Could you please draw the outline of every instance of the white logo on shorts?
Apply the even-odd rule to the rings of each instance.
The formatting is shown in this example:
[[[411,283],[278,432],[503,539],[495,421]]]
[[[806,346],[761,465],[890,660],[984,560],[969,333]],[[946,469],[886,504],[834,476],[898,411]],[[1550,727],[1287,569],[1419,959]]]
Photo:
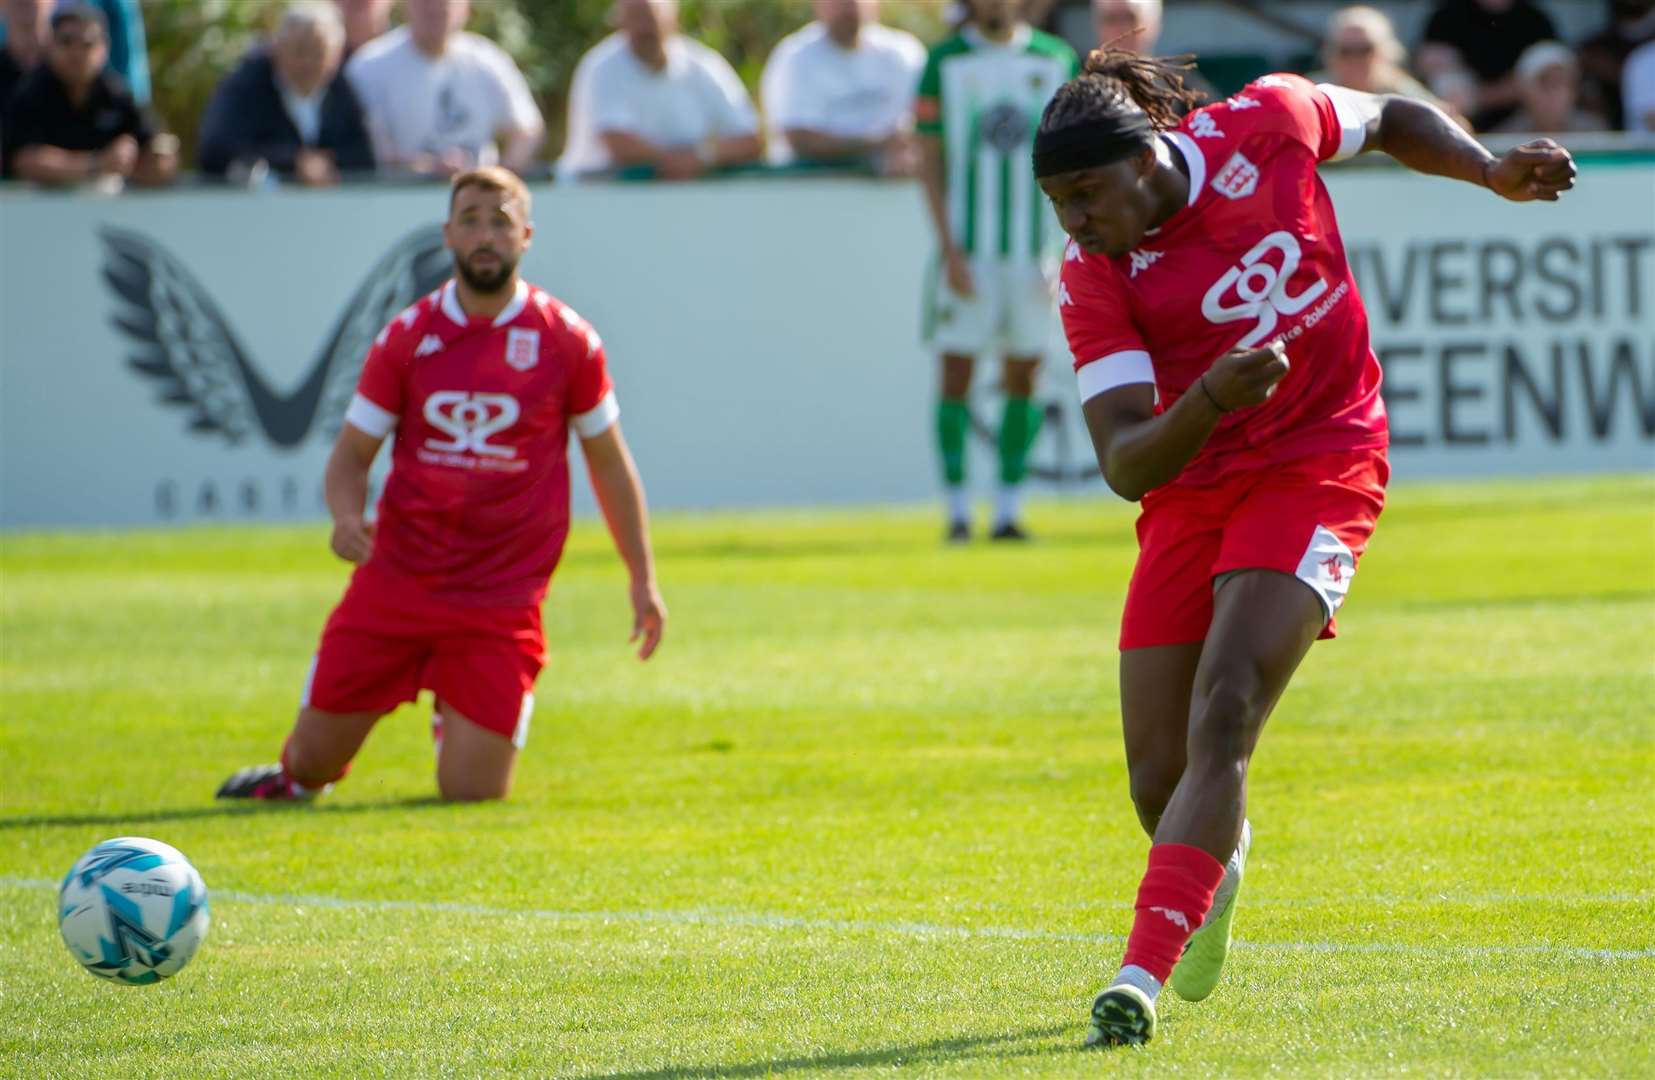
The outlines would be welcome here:
[[[1294,574],[1315,592],[1321,600],[1328,619],[1332,619],[1346,598],[1355,570],[1355,558],[1350,548],[1326,527],[1318,524]]]

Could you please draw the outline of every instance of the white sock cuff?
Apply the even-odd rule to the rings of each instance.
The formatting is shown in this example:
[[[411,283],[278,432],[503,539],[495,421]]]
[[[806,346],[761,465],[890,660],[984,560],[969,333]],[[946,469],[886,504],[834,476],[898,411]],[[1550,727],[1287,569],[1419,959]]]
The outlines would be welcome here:
[[[1162,990],[1162,983],[1145,969],[1136,965],[1127,965],[1122,967],[1111,984],[1113,986],[1128,985],[1143,991],[1153,1002]]]

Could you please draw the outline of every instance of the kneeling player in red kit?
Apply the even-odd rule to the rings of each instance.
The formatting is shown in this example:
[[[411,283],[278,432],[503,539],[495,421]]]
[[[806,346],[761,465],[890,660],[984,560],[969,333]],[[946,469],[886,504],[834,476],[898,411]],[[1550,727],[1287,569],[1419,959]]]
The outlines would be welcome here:
[[[569,528],[568,431],[578,434],[599,503],[630,575],[634,638],[647,659],[660,641],[666,614],[655,580],[642,487],[621,431],[602,341],[575,311],[519,277],[518,264],[532,237],[529,193],[519,177],[502,168],[482,168],[455,177],[444,231],[457,276],[393,320],[376,338],[325,473],[325,493],[334,521],[332,549],[358,568],[324,629],[280,763],[242,769],[220,786],[218,797],[287,800],[311,798],[342,778],[376,721],[426,688],[434,692],[438,790],[446,800],[494,799],[506,796],[533,709],[533,686],[546,658],[540,608]],[[395,432],[391,469],[374,524],[364,518],[369,469],[383,441]]]
[[[1142,1043],[1155,1033],[1157,996],[1165,982],[1189,1001],[1206,997],[1218,981],[1251,834],[1246,818],[1247,772],[1261,729],[1314,640],[1333,636],[1334,622],[1383,505],[1388,474],[1386,422],[1369,330],[1319,164],[1378,149],[1416,171],[1459,179],[1514,201],[1556,200],[1576,175],[1567,151],[1545,139],[1494,156],[1428,103],[1314,84],[1296,75],[1267,75],[1225,100],[1183,115],[1194,102],[1175,64],[1103,49],[1048,104],[1035,140],[1034,171],[1070,239],[1058,294],[1087,422],[1103,474],[1115,492],[1143,504],[1137,527],[1140,550],[1122,615],[1120,681],[1131,796],[1152,844],[1122,967],[1092,1005],[1088,1044]]]

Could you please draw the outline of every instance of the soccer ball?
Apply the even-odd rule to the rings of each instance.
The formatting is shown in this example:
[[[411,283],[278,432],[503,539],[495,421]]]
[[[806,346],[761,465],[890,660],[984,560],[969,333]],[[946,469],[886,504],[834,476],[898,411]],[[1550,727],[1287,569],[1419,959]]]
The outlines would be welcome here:
[[[73,956],[92,974],[126,985],[148,985],[177,973],[190,961],[207,933],[209,917],[206,888],[198,872],[182,853],[165,843],[141,837],[122,837],[97,844],[76,862],[60,886],[58,909],[61,935]]]

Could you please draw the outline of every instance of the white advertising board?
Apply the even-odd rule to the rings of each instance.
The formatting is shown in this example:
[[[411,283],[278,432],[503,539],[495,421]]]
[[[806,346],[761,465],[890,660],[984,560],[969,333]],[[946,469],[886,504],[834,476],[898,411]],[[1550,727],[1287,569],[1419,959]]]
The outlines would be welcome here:
[[[439,188],[360,188],[321,193],[188,190],[108,198],[0,190],[0,526],[98,526],[318,517],[322,465],[368,341],[384,321],[446,274],[437,230],[446,194]],[[605,336],[630,440],[656,506],[678,508],[892,501],[929,498],[937,486],[931,437],[934,363],[918,343],[918,302],[930,246],[919,194],[912,187],[867,180],[774,178],[695,185],[538,188],[528,276],[581,311]],[[1473,188],[1387,169],[1332,173],[1329,178],[1387,372],[1398,477],[1643,469],[1655,464],[1655,164],[1588,166],[1575,196],[1556,206],[1508,206]],[[1036,479],[1099,490],[1057,330],[1041,393],[1051,421],[1034,454]],[[992,478],[993,367],[979,375],[983,432],[973,470],[984,489]]]

